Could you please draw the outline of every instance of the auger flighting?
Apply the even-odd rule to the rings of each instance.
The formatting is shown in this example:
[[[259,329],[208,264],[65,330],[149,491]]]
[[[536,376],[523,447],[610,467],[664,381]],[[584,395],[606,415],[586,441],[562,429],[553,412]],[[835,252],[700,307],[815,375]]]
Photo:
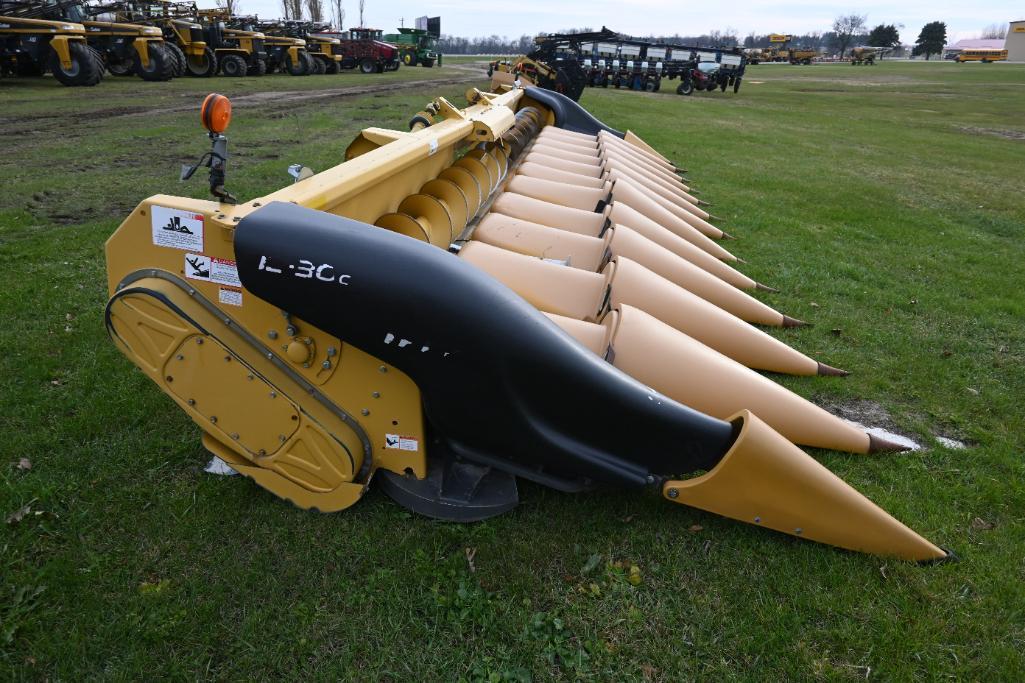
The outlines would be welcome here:
[[[515,507],[519,477],[569,492],[612,486],[657,489],[664,498],[777,531],[855,550],[928,562],[948,554],[900,523],[837,478],[794,444],[864,453],[896,449],[792,393],[755,370],[811,375],[843,375],[753,326],[791,327],[802,324],[754,298],[763,287],[737,270],[743,262],[721,245],[727,238],[677,167],[632,134],[610,130],[566,97],[529,87],[492,93],[470,90],[466,109],[439,98],[414,117],[410,132],[368,127],[346,149],[346,162],[260,198],[236,205],[160,195],[144,200],[108,242],[108,329],[116,344],[201,427],[205,446],[258,484],[306,509],[340,510],[357,502],[373,478],[400,504],[428,516],[463,521],[484,519]],[[171,213],[191,225],[192,238],[158,238],[155,217]],[[217,262],[221,279],[191,280],[181,259],[199,255]]]

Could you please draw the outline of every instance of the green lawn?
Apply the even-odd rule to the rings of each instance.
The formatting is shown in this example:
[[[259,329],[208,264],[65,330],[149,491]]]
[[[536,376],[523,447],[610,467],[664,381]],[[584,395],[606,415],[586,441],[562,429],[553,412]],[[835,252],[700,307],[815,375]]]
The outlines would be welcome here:
[[[751,276],[783,290],[763,300],[816,326],[784,332],[784,339],[815,358],[855,371],[849,378],[780,378],[786,386],[825,405],[888,413],[889,425],[928,446],[923,452],[879,457],[813,452],[832,470],[920,533],[959,554],[960,562],[924,567],[841,551],[666,503],[655,495],[609,492],[570,496],[524,483],[518,510],[485,523],[461,526],[414,517],[374,490],[349,511],[325,516],[296,510],[244,479],[207,476],[198,430],[105,338],[103,242],[140,198],[159,192],[205,196],[204,181],[178,184],[178,167],[208,149],[194,109],[209,87],[236,98],[229,188],[247,199],[291,182],[284,169],[296,161],[320,170],[337,163],[357,130],[370,125],[400,128],[435,94],[459,102],[468,68],[404,69],[395,74],[146,83],[112,78],[93,89],[70,89],[45,81],[0,80],[0,265],[0,433],[0,513],[7,519],[0,542],[0,680],[353,678],[366,681],[778,679],[1021,679],[1025,673],[1025,412],[1025,246],[1025,66],[885,63],[875,66],[751,66],[740,93],[650,94],[588,89],[581,102],[608,124],[633,131],[682,164],[737,241],[730,245]],[[407,89],[303,99],[294,93],[412,80],[433,81]],[[937,446],[935,434],[966,441],[966,451]]]

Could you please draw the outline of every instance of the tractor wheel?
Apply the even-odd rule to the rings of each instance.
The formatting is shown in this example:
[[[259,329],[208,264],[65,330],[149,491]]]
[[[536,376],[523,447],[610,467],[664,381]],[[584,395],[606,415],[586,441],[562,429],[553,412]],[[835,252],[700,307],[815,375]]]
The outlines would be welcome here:
[[[134,71],[142,79],[148,81],[168,81],[173,78],[175,62],[173,57],[158,43],[150,43],[148,47],[149,59],[149,66],[144,68],[140,54],[136,52],[134,58]]]
[[[297,61],[293,61],[291,54],[286,53],[282,65],[282,70],[293,76],[302,76],[308,74],[308,64],[304,53],[299,53]]]
[[[311,76],[317,73],[317,58],[309,52],[301,52],[302,56],[302,61],[306,63],[306,76]]]
[[[376,66],[376,73],[384,73],[386,66],[383,62],[378,62]]]
[[[738,76],[734,79],[733,88],[733,92],[736,93],[740,90],[739,89],[741,82],[742,78]]]
[[[721,80],[719,84],[720,90],[721,92],[725,92],[727,88],[728,84],[728,80]]]
[[[606,74],[602,79],[601,86],[606,89],[609,87],[610,80],[608,76]]]
[[[421,66],[427,68],[431,68],[435,66],[435,59],[425,59],[420,62]]]
[[[266,74],[268,69],[266,61],[261,59],[256,59],[254,65],[247,67],[247,76],[263,76]]]
[[[230,77],[243,77],[247,75],[248,71],[248,66],[243,58],[238,55],[230,54],[220,58],[220,72],[223,76]]]
[[[89,47],[83,42],[69,42],[68,46],[71,63],[70,68],[66,69],[62,66],[56,51],[50,51],[48,67],[56,79],[65,86],[94,86],[102,80],[102,71],[96,61]]]
[[[683,79],[677,88],[677,94],[687,96],[692,95],[694,88],[693,83],[688,79]]]
[[[175,78],[185,76],[187,65],[187,61],[184,53],[177,44],[170,42],[165,42],[164,46],[169,55],[173,58],[175,65],[173,74]]]
[[[359,71],[364,74],[369,74],[373,73],[378,69],[373,59],[369,57],[364,57],[359,63]]]
[[[319,58],[313,56],[312,60],[314,67],[313,73],[317,75],[323,75],[327,73],[327,69],[325,61]]]
[[[408,66],[416,66],[418,62],[417,56],[414,52],[403,52],[402,59],[402,63]]]
[[[107,68],[104,56],[100,51],[90,46],[89,47],[89,51],[93,59],[94,60],[101,75],[105,74],[107,72]]]
[[[654,80],[648,80],[645,84],[644,91],[651,93],[656,91],[656,85]]]
[[[338,62],[334,60],[324,62],[325,74],[338,74],[341,70]]]
[[[187,55],[187,75],[195,77],[212,77],[217,71],[217,59],[215,54],[211,48],[205,47],[202,55]]]

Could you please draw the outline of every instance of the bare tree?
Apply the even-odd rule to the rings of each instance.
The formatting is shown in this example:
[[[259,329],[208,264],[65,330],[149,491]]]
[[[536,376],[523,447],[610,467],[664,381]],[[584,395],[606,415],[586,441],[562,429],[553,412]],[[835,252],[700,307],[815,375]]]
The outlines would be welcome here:
[[[865,32],[867,15],[849,14],[851,15],[841,15],[834,20],[833,27],[833,31],[836,36],[836,44],[840,49],[840,57],[843,58],[845,53],[853,38],[857,35]]]
[[[324,11],[323,0],[306,0],[306,9],[310,21],[317,23],[323,22],[324,16]]]
[[[330,0],[330,4],[332,16],[332,20],[335,26],[339,30],[344,30],[345,10],[342,4],[342,0]]]
[[[239,14],[241,9],[241,0],[217,0],[216,4],[217,6],[226,10],[230,16],[235,16]]]
[[[1006,25],[992,24],[985,27],[982,32],[980,38],[985,39],[1006,39]]]
[[[359,18],[359,23],[360,27],[365,27],[364,18],[365,0],[358,0]]]
[[[288,20],[302,20],[303,16],[303,0],[281,0],[283,19]]]

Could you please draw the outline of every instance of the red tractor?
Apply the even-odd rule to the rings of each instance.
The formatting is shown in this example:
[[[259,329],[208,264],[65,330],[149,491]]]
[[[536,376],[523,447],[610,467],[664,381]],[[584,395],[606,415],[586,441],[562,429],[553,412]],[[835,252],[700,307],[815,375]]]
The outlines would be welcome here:
[[[399,50],[394,46],[383,41],[381,30],[366,28],[353,28],[345,32],[326,34],[340,39],[340,43],[334,46],[335,53],[342,56],[341,67],[345,69],[358,68],[361,72],[366,74],[397,70],[401,64]]]

